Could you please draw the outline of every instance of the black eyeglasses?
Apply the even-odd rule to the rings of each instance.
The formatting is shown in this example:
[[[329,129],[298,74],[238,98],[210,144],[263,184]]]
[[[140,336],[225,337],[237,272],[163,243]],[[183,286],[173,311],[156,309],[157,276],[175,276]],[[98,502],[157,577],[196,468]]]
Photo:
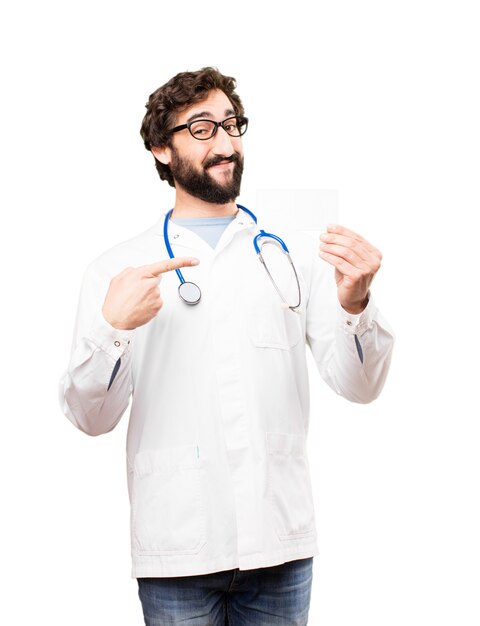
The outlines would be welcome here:
[[[205,119],[196,119],[173,128],[168,132],[173,133],[188,128],[189,132],[195,139],[202,140],[207,140],[213,137],[220,126],[232,137],[238,137],[242,135],[246,132],[248,125],[248,118],[241,116],[234,116],[226,119],[221,122]]]

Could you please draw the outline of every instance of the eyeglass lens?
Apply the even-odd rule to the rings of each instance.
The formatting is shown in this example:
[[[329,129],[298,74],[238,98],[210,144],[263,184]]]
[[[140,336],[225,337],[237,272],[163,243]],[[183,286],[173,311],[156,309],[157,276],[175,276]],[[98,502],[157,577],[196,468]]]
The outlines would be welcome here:
[[[210,120],[196,120],[190,124],[189,131],[196,139],[209,139],[214,135],[217,127],[216,123]],[[240,116],[229,118],[223,121],[223,127],[228,134],[235,137],[241,136],[246,130],[247,126],[247,120]]]

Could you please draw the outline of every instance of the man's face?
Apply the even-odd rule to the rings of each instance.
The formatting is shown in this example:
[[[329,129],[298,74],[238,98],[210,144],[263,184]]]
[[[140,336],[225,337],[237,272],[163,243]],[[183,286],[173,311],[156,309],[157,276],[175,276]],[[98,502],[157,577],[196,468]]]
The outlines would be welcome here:
[[[195,139],[186,128],[173,135],[172,146],[169,150],[169,165],[176,184],[191,195],[209,203],[224,204],[234,201],[239,194],[243,169],[243,150],[241,137],[230,137],[223,128],[219,127],[215,135],[210,139],[203,141]],[[235,114],[231,103],[226,95],[219,89],[210,92],[208,97],[177,115],[175,125],[184,124],[193,119],[200,118],[222,121]]]

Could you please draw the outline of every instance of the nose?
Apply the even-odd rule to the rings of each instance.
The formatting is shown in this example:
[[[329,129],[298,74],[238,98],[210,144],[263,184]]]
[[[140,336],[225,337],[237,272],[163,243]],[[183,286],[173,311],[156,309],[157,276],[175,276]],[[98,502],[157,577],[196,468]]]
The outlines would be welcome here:
[[[213,144],[212,148],[215,154],[219,155],[230,156],[234,153],[234,142],[233,142],[236,138],[232,137],[227,133],[223,127],[219,126],[215,134],[212,139]]]

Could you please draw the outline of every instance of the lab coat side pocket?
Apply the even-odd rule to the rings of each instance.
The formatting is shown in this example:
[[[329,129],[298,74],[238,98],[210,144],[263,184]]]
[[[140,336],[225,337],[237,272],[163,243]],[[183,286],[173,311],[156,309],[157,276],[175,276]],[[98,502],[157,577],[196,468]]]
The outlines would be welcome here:
[[[190,444],[153,451],[144,451],[136,455],[134,466],[132,501],[132,531],[135,547],[140,555],[177,555],[198,553],[205,543],[206,537],[205,510],[202,495],[202,468],[197,452],[197,445]]]
[[[276,531],[280,540],[291,540],[312,539],[316,536],[314,510],[311,483],[304,436],[294,434],[266,432],[268,478],[267,479],[267,497],[272,508],[275,520]]]

